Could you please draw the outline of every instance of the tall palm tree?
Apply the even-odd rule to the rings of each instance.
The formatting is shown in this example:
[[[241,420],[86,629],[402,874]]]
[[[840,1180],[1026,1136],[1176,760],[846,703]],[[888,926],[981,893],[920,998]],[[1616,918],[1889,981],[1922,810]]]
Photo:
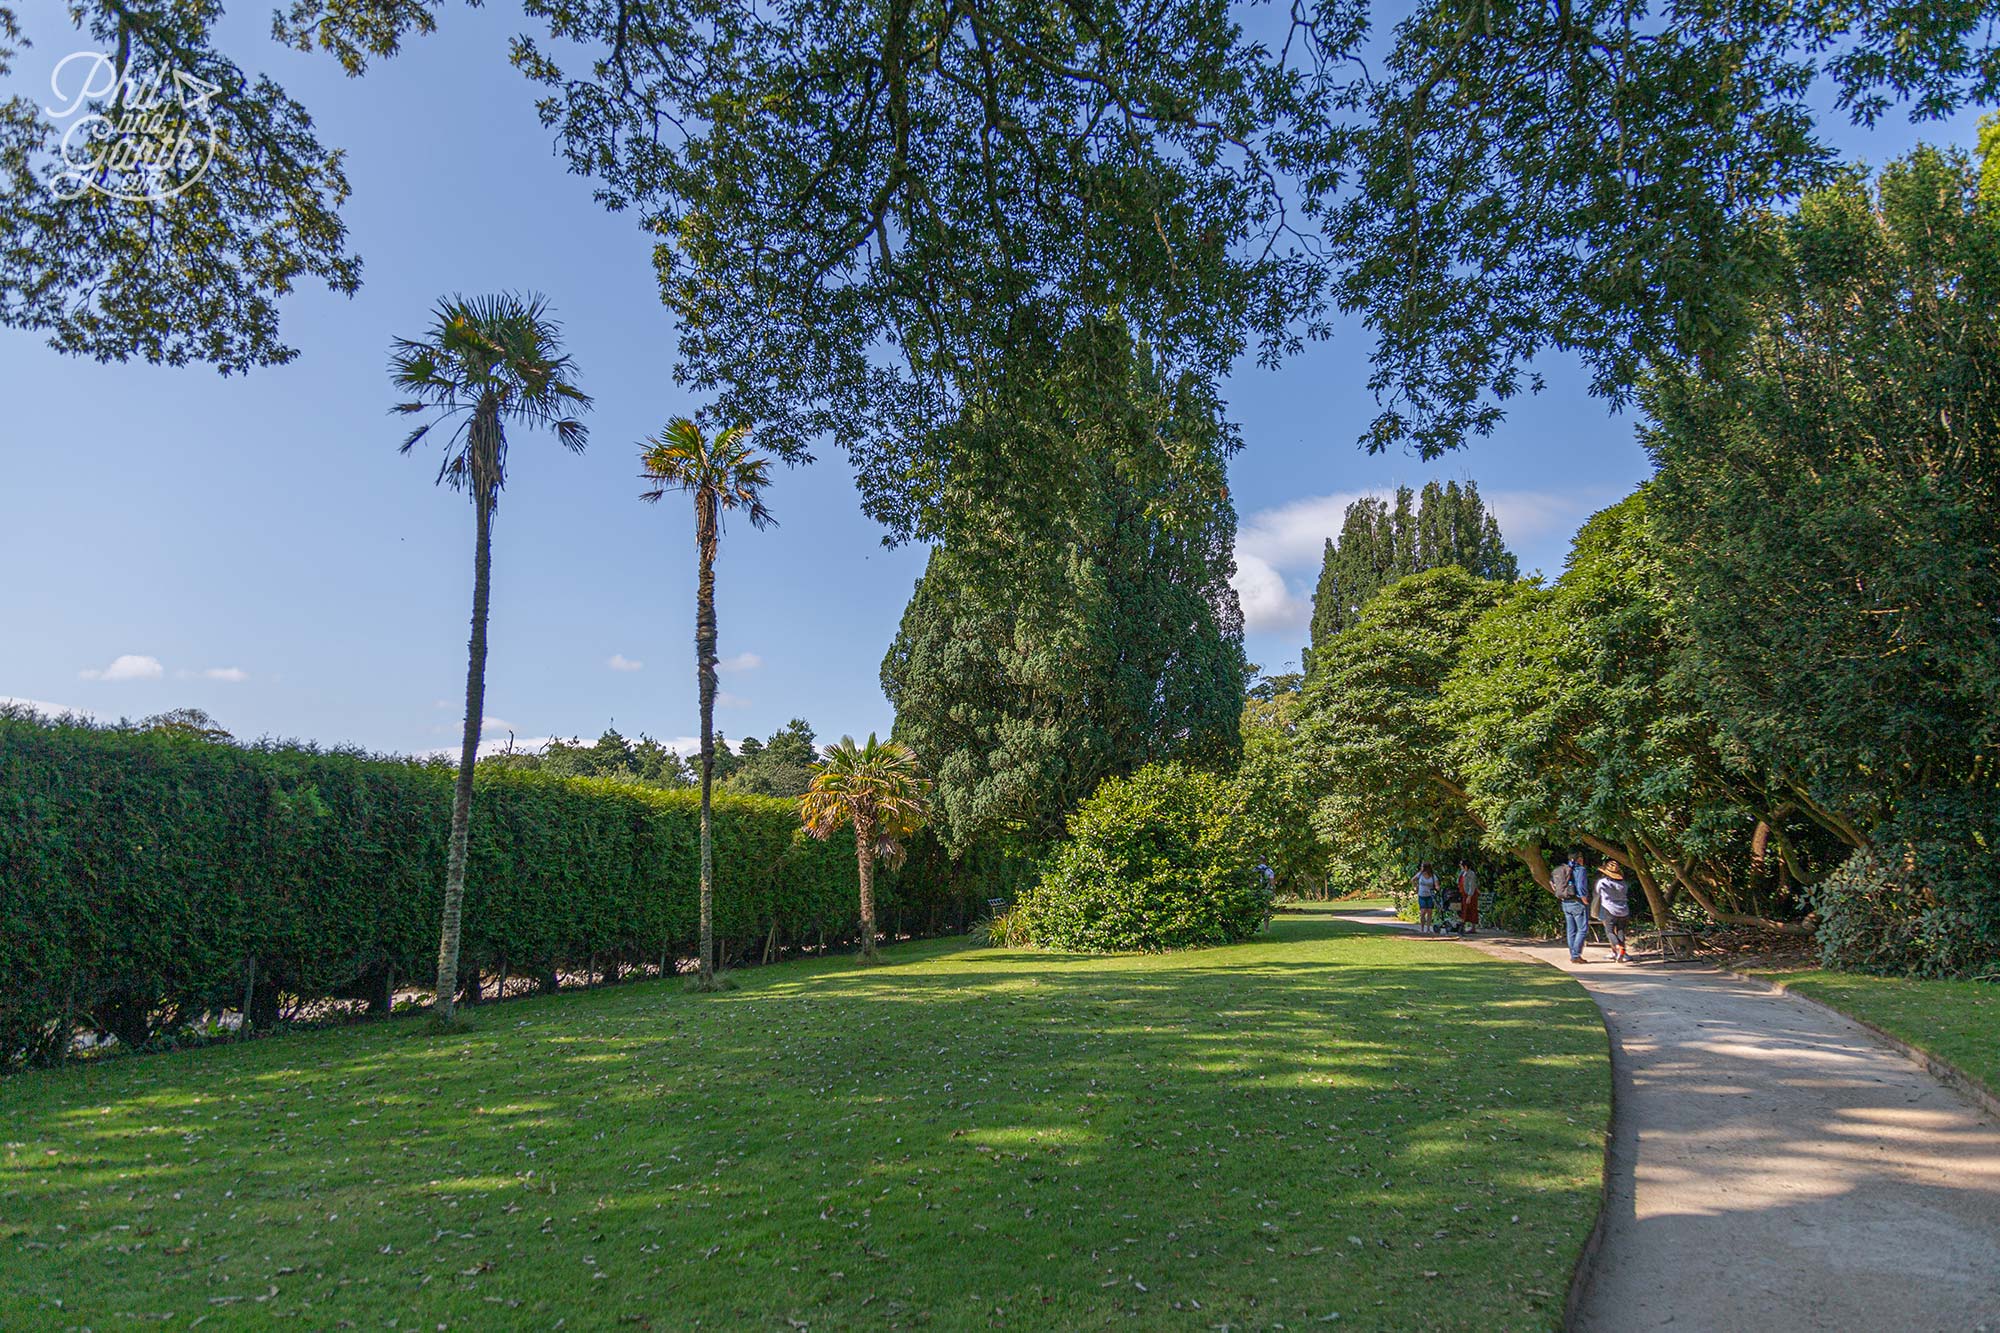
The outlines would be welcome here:
[[[877,960],[873,873],[876,862],[899,866],[906,853],[905,841],[921,827],[928,815],[928,781],[920,775],[914,751],[897,741],[879,742],[872,732],[865,745],[858,746],[850,736],[824,748],[822,762],[813,766],[809,788],[802,800],[801,814],[807,833],[824,840],[850,821],[854,829],[859,876],[862,958],[869,963]]]
[[[699,955],[697,988],[713,989],[713,870],[711,808],[714,761],[713,711],[717,685],[716,664],[717,626],[714,596],[714,563],[726,512],[740,510],[758,530],[774,525],[775,519],[762,500],[762,492],[769,483],[769,461],[750,448],[748,427],[730,427],[708,441],[694,421],[682,416],[671,421],[658,436],[641,443],[642,476],[653,485],[641,497],[655,503],[671,490],[693,495],[698,564],[696,603],[696,637],[700,730],[699,903]]]
[[[438,426],[453,422],[436,482],[470,494],[475,510],[475,564],[462,747],[454,794],[437,977],[436,1014],[449,1021],[455,1009],[472,785],[483,712],[489,598],[492,517],[505,482],[508,425],[547,428],[566,449],[582,452],[588,432],[574,414],[587,410],[591,400],[575,386],[573,361],[561,351],[560,329],[542,296],[506,294],[474,298],[454,296],[438,303],[432,328],[421,339],[396,339],[389,366],[395,387],[410,396],[391,409],[398,414],[435,413],[431,420],[413,429],[400,448],[407,455]]]

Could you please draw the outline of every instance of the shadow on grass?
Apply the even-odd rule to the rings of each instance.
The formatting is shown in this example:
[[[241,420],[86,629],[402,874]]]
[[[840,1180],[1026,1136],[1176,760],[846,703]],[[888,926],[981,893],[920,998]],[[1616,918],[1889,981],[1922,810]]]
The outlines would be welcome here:
[[[1470,956],[1417,955],[1405,941],[1334,920],[1282,918],[1260,939],[1221,949],[1140,958],[986,950],[945,941],[892,950],[888,967],[843,960],[759,969],[728,995],[688,997],[669,981],[526,1000],[482,1011],[471,1033],[408,1043],[381,1029],[348,1029],[16,1080],[0,1177],[0,1296],[103,1318],[145,1310],[208,1311],[210,1300],[266,1296],[258,1314],[303,1313],[312,1322],[497,1318],[491,1302],[594,1326],[673,1304],[677,1321],[1057,1326],[1138,1318],[1142,1325],[1287,1322],[1347,1307],[1350,1328],[1386,1312],[1407,1328],[1537,1323],[1547,1311],[1589,1218],[1605,1088],[1595,1010],[1559,974]],[[1404,1293],[1413,1265],[1449,1272],[1452,1282]]]

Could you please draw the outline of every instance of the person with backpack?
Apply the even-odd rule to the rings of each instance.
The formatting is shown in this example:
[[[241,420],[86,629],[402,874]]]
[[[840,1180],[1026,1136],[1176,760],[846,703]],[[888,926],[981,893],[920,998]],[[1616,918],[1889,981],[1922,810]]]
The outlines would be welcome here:
[[[1630,913],[1628,888],[1617,860],[1606,860],[1596,884],[1596,897],[1607,937],[1613,949],[1613,961],[1631,962],[1627,951],[1625,926]]]
[[[1413,881],[1417,894],[1420,919],[1420,930],[1427,933],[1431,931],[1438,895],[1438,880],[1430,861],[1421,862],[1419,870]]]
[[[1585,963],[1583,948],[1588,936],[1588,912],[1584,885],[1585,875],[1579,854],[1572,850],[1569,860],[1558,864],[1550,871],[1550,890],[1562,906],[1566,942],[1572,963]]]

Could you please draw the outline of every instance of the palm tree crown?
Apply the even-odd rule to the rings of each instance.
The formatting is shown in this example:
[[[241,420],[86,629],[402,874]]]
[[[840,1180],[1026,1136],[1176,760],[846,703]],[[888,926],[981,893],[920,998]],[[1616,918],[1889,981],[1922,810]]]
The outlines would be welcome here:
[[[872,732],[864,745],[858,745],[850,736],[824,748],[822,762],[812,767],[809,790],[802,799],[801,818],[810,835],[824,839],[851,821],[855,826],[858,840],[866,838],[871,856],[894,865],[905,855],[904,840],[917,831],[927,819],[928,780],[920,775],[916,754],[907,746],[897,741],[880,742]]]
[[[747,426],[728,427],[708,441],[694,421],[682,416],[669,422],[658,436],[641,443],[642,477],[653,485],[641,496],[655,503],[670,491],[689,492],[696,496],[698,533],[705,546],[719,530],[724,515],[730,510],[742,510],[754,526],[762,530],[776,523],[761,494],[770,483],[769,460],[752,450]]]
[[[405,415],[434,410],[437,416],[412,430],[400,449],[410,453],[438,424],[457,419],[437,481],[461,490],[470,489],[481,506],[492,506],[505,483],[506,423],[550,429],[568,450],[583,451],[588,429],[571,413],[589,408],[591,400],[575,385],[573,359],[560,351],[560,326],[551,316],[547,299],[537,294],[500,294],[471,298],[456,295],[438,303],[432,329],[421,339],[397,339],[392,348],[391,373],[395,386],[411,396],[393,409]]]

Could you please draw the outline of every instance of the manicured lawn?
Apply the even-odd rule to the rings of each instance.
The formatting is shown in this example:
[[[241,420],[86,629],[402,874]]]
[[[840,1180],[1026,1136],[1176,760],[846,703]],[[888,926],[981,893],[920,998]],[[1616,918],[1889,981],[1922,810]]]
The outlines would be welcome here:
[[[1760,970],[1752,973],[1884,1029],[1917,1048],[1949,1063],[2000,1096],[2000,985],[1984,982],[1893,978],[1819,970]]]
[[[1570,1267],[1594,1219],[1609,1088],[1604,1035],[1592,1003],[1555,969],[1497,961],[1458,946],[1344,927],[1320,909],[1282,916],[1265,938],[1236,948],[1144,958],[1083,958],[927,944],[891,950],[890,965],[865,971],[843,960],[754,970],[736,992],[703,998],[657,982],[484,1008],[469,1034],[425,1036],[417,1019],[24,1075],[0,1083],[0,1320],[8,1327],[120,1327],[173,1314],[171,1327],[452,1328],[1050,1328],[1549,1328],[1557,1322]]]

